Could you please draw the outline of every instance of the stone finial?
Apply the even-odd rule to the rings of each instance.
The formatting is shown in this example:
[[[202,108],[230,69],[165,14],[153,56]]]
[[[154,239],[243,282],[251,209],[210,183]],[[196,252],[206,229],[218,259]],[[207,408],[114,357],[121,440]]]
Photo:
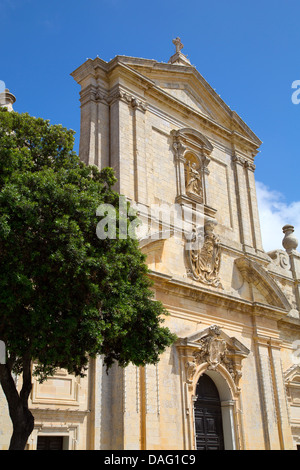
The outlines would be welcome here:
[[[8,89],[5,89],[4,92],[0,93],[0,107],[5,107],[9,110],[7,111],[13,111],[13,104],[14,104],[16,100],[15,96],[11,93],[10,93]]]
[[[287,253],[291,253],[292,251],[297,249],[298,245],[298,241],[296,237],[293,235],[294,229],[295,228],[291,225],[285,225],[282,229],[285,235],[282,241],[283,246],[287,252]]]

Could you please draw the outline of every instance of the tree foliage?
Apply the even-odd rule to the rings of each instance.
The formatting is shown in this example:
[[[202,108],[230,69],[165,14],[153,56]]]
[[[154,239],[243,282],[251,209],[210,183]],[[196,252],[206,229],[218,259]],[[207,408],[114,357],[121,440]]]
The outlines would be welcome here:
[[[161,353],[174,341],[174,337],[167,328],[162,325],[163,316],[167,313],[159,302],[154,301],[144,257],[139,249],[137,241],[131,238],[99,240],[95,233],[99,218],[96,214],[97,207],[102,204],[111,204],[118,208],[119,195],[111,188],[116,181],[112,169],[108,168],[99,171],[96,167],[84,165],[73,150],[74,132],[57,125],[50,125],[49,121],[0,109],[0,339],[5,342],[8,354],[5,372],[23,374],[30,360],[37,363],[36,372],[42,381],[58,367],[78,375],[84,373],[90,356],[103,355],[105,364],[110,367],[115,360],[123,367],[130,362],[139,365],[157,362]],[[0,380],[4,389],[4,366],[0,366]]]

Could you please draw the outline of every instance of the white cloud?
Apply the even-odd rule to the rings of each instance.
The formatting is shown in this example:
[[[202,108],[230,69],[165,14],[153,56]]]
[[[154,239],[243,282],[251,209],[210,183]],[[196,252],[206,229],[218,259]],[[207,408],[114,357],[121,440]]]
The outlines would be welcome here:
[[[295,228],[295,236],[300,241],[300,201],[296,201],[289,204],[285,202],[284,195],[267,187],[264,183],[256,181],[257,196],[261,227],[263,246],[266,252],[277,249],[283,249],[282,242],[284,235],[282,231],[282,227],[287,224],[293,225]]]

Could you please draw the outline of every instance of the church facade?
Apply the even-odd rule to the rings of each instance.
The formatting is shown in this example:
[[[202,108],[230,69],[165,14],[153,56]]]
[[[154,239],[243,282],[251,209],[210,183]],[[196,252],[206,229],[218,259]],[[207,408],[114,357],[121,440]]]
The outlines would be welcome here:
[[[163,354],[158,364],[141,368],[131,365],[124,369],[114,366],[107,375],[101,357],[91,362],[86,378],[75,378],[62,370],[42,384],[33,383],[31,409],[35,417],[35,428],[28,442],[28,449],[45,448],[123,450],[202,450],[206,449],[233,450],[300,449],[300,256],[292,225],[283,226],[283,248],[267,253],[263,250],[255,186],[255,160],[261,141],[236,113],[227,106],[184,55],[180,40],[176,37],[174,54],[167,63],[119,55],[109,62],[89,59],[71,74],[80,87],[81,122],[79,155],[85,163],[103,167],[113,167],[118,179],[116,190],[136,208],[141,223],[137,231],[141,249],[146,255],[156,299],[164,304],[170,314],[164,322],[177,336],[177,342]],[[9,440],[9,419],[0,434],[0,447],[7,448]],[[0,412],[5,413],[5,403],[0,399]]]

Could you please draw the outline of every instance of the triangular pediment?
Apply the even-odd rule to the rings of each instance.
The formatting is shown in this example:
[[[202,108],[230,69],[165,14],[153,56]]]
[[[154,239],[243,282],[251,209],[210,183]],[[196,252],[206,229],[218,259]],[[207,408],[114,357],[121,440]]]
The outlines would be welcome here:
[[[193,65],[185,64],[158,62],[154,60],[124,56],[117,56],[108,62],[99,58],[89,59],[71,74],[76,81],[83,85],[87,79],[92,77],[94,81],[99,80],[113,82],[116,78],[127,77],[134,84],[138,84],[145,89],[146,93],[160,95],[160,99],[176,106],[181,107],[181,111],[189,114],[194,112],[207,123],[230,136],[234,137],[237,143],[241,138],[243,143],[251,147],[252,152],[256,152],[262,142],[239,116],[225,103],[217,92],[209,84]]]
[[[118,56],[117,59],[131,69],[136,71],[140,77],[143,76],[159,89],[171,96],[176,100],[191,109],[208,118],[213,122],[228,129],[233,133],[246,139],[253,144],[259,147],[262,142],[239,116],[235,111],[231,110],[229,106],[222,100],[220,96],[209,84],[193,65],[186,65],[186,66],[167,63],[161,63],[154,60],[149,60],[123,56]]]
[[[199,111],[203,114],[215,120],[220,118],[224,124],[227,120],[217,115],[217,114],[214,110],[209,104],[209,102],[201,97],[190,85],[186,84],[178,84],[178,82],[170,83],[167,84],[158,82],[157,85],[165,91],[166,91],[173,96],[178,100],[189,106],[197,111]]]
[[[282,309],[288,312],[291,310],[291,306],[287,298],[271,275],[260,265],[256,262],[246,257],[242,257],[235,260],[235,264],[242,276],[244,280],[254,287],[261,295],[262,303]]]

